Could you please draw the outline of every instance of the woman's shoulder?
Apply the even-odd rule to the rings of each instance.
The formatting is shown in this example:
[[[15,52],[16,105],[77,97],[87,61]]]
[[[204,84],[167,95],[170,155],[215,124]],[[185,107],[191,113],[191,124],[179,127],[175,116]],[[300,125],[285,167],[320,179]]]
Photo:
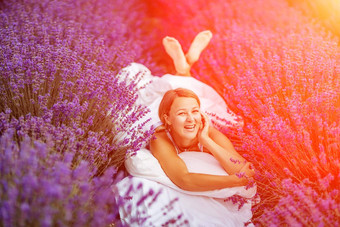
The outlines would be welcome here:
[[[156,126],[155,133],[164,132],[166,131],[166,127],[162,124],[163,125],[159,125],[157,128]]]
[[[166,155],[173,154],[177,154],[176,149],[173,144],[171,140],[168,135],[167,129],[165,127],[159,126],[161,127],[157,127],[153,136],[150,143],[150,150],[153,155],[157,158],[159,154]]]
[[[156,128],[151,141],[154,142],[161,142],[170,141],[167,134],[167,130],[165,126],[163,125],[161,125]]]

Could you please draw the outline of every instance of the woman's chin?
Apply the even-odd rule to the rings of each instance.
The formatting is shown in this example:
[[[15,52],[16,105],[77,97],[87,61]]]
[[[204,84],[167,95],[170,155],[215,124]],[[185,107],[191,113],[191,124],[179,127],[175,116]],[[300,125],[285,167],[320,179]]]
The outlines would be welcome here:
[[[190,139],[191,139],[191,140],[196,138],[197,134],[197,131],[193,131],[191,132],[183,132],[183,138]]]

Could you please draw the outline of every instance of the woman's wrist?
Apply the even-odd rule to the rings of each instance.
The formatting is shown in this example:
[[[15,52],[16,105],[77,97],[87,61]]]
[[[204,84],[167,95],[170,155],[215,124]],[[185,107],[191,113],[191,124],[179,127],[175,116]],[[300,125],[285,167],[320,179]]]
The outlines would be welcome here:
[[[245,175],[241,176],[237,176],[236,174],[237,179],[238,177],[239,179],[240,186],[244,186],[248,184],[249,180],[247,176]]]
[[[200,143],[205,147],[208,149],[209,149],[209,146],[213,141],[210,137],[206,136],[208,137],[203,137],[200,139]]]
[[[249,180],[245,177],[243,176],[239,176],[236,174],[232,174],[234,175],[229,175],[232,176],[234,178],[235,186],[236,187],[240,186],[244,186],[247,185],[248,181]]]

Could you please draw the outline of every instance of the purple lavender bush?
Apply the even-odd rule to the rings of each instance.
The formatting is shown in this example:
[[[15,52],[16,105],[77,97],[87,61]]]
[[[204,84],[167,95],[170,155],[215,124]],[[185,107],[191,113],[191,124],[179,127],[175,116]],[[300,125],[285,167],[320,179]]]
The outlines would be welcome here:
[[[299,0],[295,1],[291,0],[287,0],[288,3],[295,8],[299,9],[303,14],[311,18],[316,18],[318,21],[322,23],[322,25],[334,34],[339,37],[340,37],[340,29],[338,25],[340,20],[340,6],[338,1],[336,0],[330,0],[326,1],[320,0]]]
[[[103,42],[82,30],[80,24],[72,20],[62,20],[57,17],[49,16],[49,7],[43,8],[41,2],[28,1],[23,4],[17,3],[6,3],[1,13],[1,81],[0,88],[2,93],[0,111],[4,112],[9,108],[11,116],[17,119],[30,115],[40,117],[41,121],[45,122],[57,128],[60,134],[55,134],[55,150],[62,153],[65,149],[70,150],[98,165],[111,163],[117,166],[124,160],[126,150],[134,150],[139,148],[147,135],[140,135],[139,130],[143,126],[133,124],[147,112],[143,107],[134,105],[136,99],[135,90],[135,82],[118,77],[118,70],[127,65],[130,60],[128,51],[124,59],[119,49],[121,41],[117,41],[116,53],[112,48],[109,53]],[[117,135],[125,132],[126,128],[129,128],[129,140],[117,141]],[[38,130],[31,135],[38,138],[44,137],[44,133]],[[121,30],[117,26],[113,29]],[[60,7],[64,5],[60,2]]]
[[[53,141],[44,142],[37,140],[33,140],[27,135],[22,135],[22,140],[18,145],[14,138],[18,136],[16,129],[11,127],[3,133],[0,139],[0,153],[1,179],[0,188],[1,196],[0,217],[2,226],[104,226],[116,221],[117,212],[113,198],[113,193],[110,189],[113,182],[113,175],[115,171],[113,167],[106,170],[104,175],[100,177],[93,177],[94,171],[89,162],[83,160],[75,165],[73,161],[75,154],[67,151],[63,154],[53,151]],[[100,196],[100,200],[95,198]]]
[[[129,10],[121,11],[122,1],[111,2],[107,1],[105,7],[115,9],[106,16],[97,11],[97,4],[90,5],[83,1],[28,1],[8,1],[0,3],[0,89],[1,95],[0,99],[1,173],[1,225],[6,226],[104,226],[115,222],[117,212],[112,191],[110,187],[115,179],[113,175],[124,160],[126,152],[133,152],[142,146],[151,134],[151,131],[141,131],[145,122],[138,122],[147,112],[146,108],[135,105],[136,95],[136,84],[143,75],[129,75],[129,79],[123,77],[117,72],[123,67],[128,65],[143,50],[128,49],[135,36],[129,36],[128,28],[138,31],[140,24],[132,23]],[[112,16],[116,16],[108,28],[97,30],[103,25]],[[133,18],[143,12],[137,8]],[[89,19],[97,13],[103,17]]]

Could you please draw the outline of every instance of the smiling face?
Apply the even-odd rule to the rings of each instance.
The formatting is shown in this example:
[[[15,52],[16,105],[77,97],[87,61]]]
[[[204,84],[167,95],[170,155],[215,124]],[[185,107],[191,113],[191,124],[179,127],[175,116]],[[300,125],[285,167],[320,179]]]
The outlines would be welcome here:
[[[177,97],[172,104],[170,109],[169,114],[164,116],[166,123],[171,127],[172,133],[184,145],[196,138],[198,131],[200,126],[201,120],[200,106],[195,98],[187,97]]]

